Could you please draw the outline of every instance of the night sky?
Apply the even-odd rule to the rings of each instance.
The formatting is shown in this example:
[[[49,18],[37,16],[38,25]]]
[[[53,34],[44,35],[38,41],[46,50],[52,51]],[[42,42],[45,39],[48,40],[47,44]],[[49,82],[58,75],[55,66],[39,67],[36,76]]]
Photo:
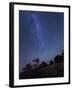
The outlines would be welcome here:
[[[55,57],[56,55],[61,53],[62,51],[63,49],[64,51],[64,13],[56,12],[48,12],[32,11],[24,11],[20,10],[19,13],[19,64],[20,68],[19,68],[21,72],[21,67],[22,69],[23,65],[29,64],[27,63],[32,63],[32,60],[35,58],[39,57],[40,61],[47,61],[47,62]]]

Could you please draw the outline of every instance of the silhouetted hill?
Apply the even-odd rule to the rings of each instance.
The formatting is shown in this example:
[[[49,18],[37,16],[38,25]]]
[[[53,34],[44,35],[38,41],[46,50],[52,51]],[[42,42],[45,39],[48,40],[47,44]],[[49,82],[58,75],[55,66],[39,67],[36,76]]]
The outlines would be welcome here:
[[[20,73],[20,75],[19,79],[25,79],[36,78],[40,78],[53,77],[63,77],[64,75],[64,67],[63,63],[59,63],[55,64],[48,65],[45,67],[39,67],[32,69],[28,72],[27,71],[25,72]]]

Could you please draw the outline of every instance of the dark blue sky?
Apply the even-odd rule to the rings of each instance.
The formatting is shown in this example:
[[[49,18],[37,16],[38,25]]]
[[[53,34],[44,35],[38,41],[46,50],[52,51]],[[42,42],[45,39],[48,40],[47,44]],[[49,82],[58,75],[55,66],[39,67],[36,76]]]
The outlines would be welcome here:
[[[64,51],[64,13],[51,12],[47,12],[31,11],[21,11],[20,9],[19,14],[19,58],[20,68],[25,64],[32,63],[32,60],[35,58],[39,57],[41,62],[42,61],[44,60],[45,61],[53,59],[56,56],[54,55],[60,54],[63,49]]]

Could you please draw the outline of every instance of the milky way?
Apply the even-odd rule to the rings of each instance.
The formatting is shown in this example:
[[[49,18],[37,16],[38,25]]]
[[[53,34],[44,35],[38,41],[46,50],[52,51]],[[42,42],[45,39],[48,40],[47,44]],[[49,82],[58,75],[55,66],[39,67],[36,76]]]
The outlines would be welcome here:
[[[34,23],[36,26],[36,31],[37,37],[39,41],[39,49],[42,49],[44,45],[43,36],[44,38],[43,33],[43,28],[42,30],[43,27],[39,21],[39,17],[37,13],[37,15],[35,14],[31,14],[32,18],[34,19]]]

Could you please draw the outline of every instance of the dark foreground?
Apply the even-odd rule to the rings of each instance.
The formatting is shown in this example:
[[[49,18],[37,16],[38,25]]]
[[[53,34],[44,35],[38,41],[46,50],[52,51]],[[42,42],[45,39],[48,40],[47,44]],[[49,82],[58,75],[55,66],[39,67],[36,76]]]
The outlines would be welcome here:
[[[57,77],[63,77],[64,75],[64,63],[54,63],[56,64],[46,65],[42,67],[43,66],[39,66],[35,68],[29,69],[28,71],[24,71],[19,74],[19,79],[26,79],[39,78],[44,78]]]

